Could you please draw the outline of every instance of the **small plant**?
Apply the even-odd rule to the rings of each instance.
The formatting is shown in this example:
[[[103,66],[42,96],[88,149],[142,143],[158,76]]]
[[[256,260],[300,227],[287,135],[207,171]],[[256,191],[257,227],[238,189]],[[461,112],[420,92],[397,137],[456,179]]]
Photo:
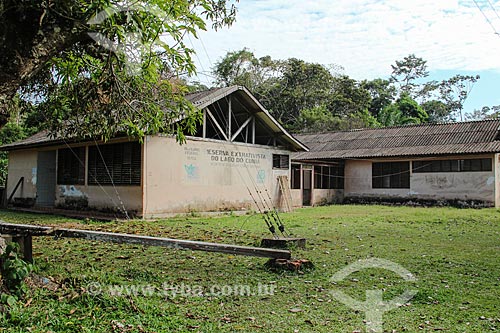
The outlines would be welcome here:
[[[27,287],[24,281],[33,269],[33,265],[22,260],[19,256],[19,244],[12,242],[6,248],[5,252],[0,257],[2,264],[0,268],[1,277],[5,286],[11,294],[3,293],[0,296],[0,302],[6,304],[12,305],[27,292]]]

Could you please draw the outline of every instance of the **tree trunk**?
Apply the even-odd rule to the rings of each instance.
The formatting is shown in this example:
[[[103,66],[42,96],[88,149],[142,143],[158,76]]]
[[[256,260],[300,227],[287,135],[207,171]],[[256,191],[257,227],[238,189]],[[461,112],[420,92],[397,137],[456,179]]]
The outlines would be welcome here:
[[[73,44],[86,38],[84,26],[76,21],[55,22],[41,22],[41,13],[31,12],[23,16],[18,13],[11,13],[7,18],[2,20],[0,28],[4,31],[0,35],[0,128],[8,119],[8,104],[20,87],[31,81],[44,67],[50,59]]]

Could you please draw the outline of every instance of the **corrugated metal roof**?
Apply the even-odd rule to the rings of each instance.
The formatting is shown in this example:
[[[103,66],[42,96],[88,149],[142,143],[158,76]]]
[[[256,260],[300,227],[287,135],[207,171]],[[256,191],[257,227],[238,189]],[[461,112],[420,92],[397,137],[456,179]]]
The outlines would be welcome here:
[[[500,152],[500,145],[499,134],[500,120],[486,120],[480,121],[415,125],[383,128],[355,130],[342,132],[333,132],[316,134],[296,135],[299,140],[309,147],[310,151],[294,154],[292,158],[297,160],[318,159],[338,159],[383,157],[416,156],[457,154],[489,153]]]
[[[238,86],[229,86],[231,87],[214,88],[203,91],[191,93],[186,95],[185,98],[198,107],[201,108],[205,107],[207,105],[211,104],[217,100],[226,96],[233,91],[237,90]]]
[[[49,144],[54,144],[63,141],[59,139],[50,136],[48,131],[44,130],[33,135],[27,138],[13,143],[7,144],[0,146],[0,150],[11,150],[12,148],[29,146]]]
[[[269,113],[245,87],[241,86],[229,86],[231,87],[215,88],[204,91],[187,94],[185,97],[198,108],[202,109],[235,92],[244,97],[247,102],[255,106],[250,110],[255,112],[255,117],[257,117],[268,126],[269,129],[276,135],[280,135],[282,139],[286,141],[290,148],[296,151],[307,151],[308,148],[286,131]],[[42,131],[26,139],[13,143],[0,146],[0,150],[9,150],[20,149],[37,146],[49,145],[64,142],[62,139],[50,137],[48,131]]]

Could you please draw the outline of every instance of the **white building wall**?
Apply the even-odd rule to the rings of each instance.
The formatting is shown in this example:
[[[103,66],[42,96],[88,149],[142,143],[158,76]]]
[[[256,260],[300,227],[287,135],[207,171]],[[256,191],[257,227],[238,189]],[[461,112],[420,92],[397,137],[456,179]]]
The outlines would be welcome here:
[[[347,160],[345,163],[345,180],[344,187],[345,185],[344,196],[347,197],[360,197],[364,196],[373,197],[406,197],[410,195],[410,189],[372,189],[372,161],[366,160]]]
[[[495,163],[492,171],[484,172],[465,172],[413,173],[410,171],[410,189],[372,189],[372,161],[360,160],[348,160],[345,164],[345,197],[389,197],[412,198],[439,200],[452,200],[456,199],[465,200],[479,200],[495,205],[496,197],[500,196],[496,191],[495,173],[500,167]],[[494,155],[482,155],[469,158],[489,158],[498,159]],[[465,158],[463,157],[455,157],[450,159]]]
[[[16,185],[21,177],[24,177],[24,181],[20,186],[13,198],[29,198],[36,199],[37,167],[37,160],[38,154],[37,150],[20,150],[18,151],[9,151],[8,170],[8,177],[6,187],[6,192],[7,198],[10,196]]]
[[[189,139],[186,144],[180,145],[172,137],[162,136],[148,136],[145,141],[144,170],[144,205],[143,214],[147,217],[155,217],[178,213],[201,212],[228,210],[260,210],[279,205],[279,189],[276,176],[281,175],[290,176],[290,170],[272,169],[272,154],[290,154],[289,151],[271,147],[193,138]],[[254,198],[257,203],[257,208],[254,202]]]

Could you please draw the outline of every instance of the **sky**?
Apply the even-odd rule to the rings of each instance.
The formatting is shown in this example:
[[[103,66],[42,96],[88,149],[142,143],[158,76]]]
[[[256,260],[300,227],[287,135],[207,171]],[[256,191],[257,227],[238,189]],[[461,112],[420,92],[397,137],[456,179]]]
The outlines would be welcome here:
[[[210,70],[227,52],[240,50],[246,47],[258,57],[269,55],[274,59],[298,58],[306,61],[328,65],[334,64],[344,67],[343,73],[357,80],[390,77],[391,65],[412,53],[426,60],[430,73],[429,80],[443,80],[456,74],[469,75],[479,74],[481,78],[474,86],[464,106],[466,113],[485,106],[500,105],[500,0],[279,0],[239,0],[236,21],[232,26],[218,31],[209,30],[201,32],[198,39],[190,38],[187,45],[193,47],[197,54],[194,59],[198,69],[198,81],[205,84],[211,84]]]

